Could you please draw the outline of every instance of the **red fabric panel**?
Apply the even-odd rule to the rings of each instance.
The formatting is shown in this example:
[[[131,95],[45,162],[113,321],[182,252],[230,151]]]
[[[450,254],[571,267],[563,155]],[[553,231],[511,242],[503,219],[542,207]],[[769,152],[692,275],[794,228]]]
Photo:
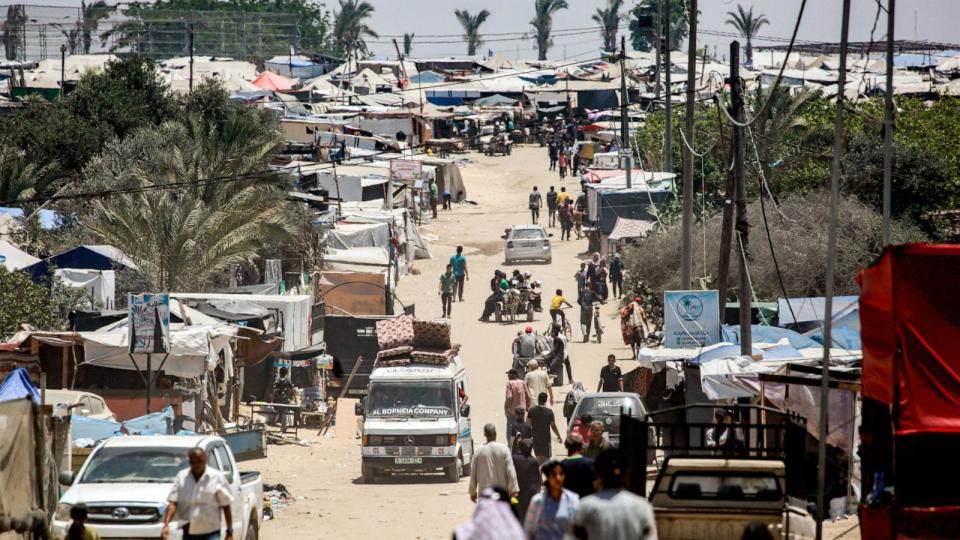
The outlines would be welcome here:
[[[899,412],[896,429],[898,435],[928,432],[945,432],[960,433],[960,333],[960,246],[919,244],[896,247],[893,251],[893,303],[897,338],[903,351],[894,368],[899,404]]]
[[[878,262],[858,274],[857,281],[861,289],[859,309],[863,355],[862,366],[862,392],[864,396],[889,405],[893,403],[893,365],[896,348],[895,331],[893,312],[893,295],[892,280],[893,256],[891,250],[886,250]]]

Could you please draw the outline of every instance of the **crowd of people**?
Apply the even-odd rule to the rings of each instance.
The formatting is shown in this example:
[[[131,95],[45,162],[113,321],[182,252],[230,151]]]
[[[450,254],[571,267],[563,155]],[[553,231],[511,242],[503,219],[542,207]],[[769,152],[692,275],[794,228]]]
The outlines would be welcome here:
[[[656,526],[652,507],[645,499],[626,490],[628,467],[627,458],[620,450],[605,446],[591,457],[580,433],[570,433],[563,442],[568,455],[562,459],[549,458],[542,460],[536,456],[537,438],[521,438],[512,448],[497,441],[496,427],[488,423],[484,428],[486,443],[477,450],[471,472],[469,492],[471,498],[477,505],[472,521],[455,529],[454,538],[464,540],[475,538],[528,539],[534,540],[589,539],[640,540],[656,538]]]

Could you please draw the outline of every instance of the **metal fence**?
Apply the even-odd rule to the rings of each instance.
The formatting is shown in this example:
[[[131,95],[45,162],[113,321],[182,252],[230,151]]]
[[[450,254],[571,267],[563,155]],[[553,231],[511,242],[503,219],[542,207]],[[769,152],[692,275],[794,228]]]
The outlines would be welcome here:
[[[189,54],[190,33],[192,28],[195,56],[220,56],[255,60],[288,53],[303,48],[303,24],[309,24],[296,13],[228,11],[184,11],[143,9],[135,6],[77,8],[39,5],[9,4],[0,6],[0,35],[6,60],[31,61],[59,56],[62,45],[71,54],[107,53],[136,54],[159,60]]]

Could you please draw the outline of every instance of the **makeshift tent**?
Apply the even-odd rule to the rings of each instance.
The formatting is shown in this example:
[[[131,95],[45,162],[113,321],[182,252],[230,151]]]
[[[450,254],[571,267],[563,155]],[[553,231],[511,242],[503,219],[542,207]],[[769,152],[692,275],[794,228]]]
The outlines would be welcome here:
[[[236,336],[237,331],[235,327],[223,326],[187,326],[171,324],[170,337],[170,355],[153,354],[150,368],[154,371],[163,371],[169,375],[181,377],[197,377],[216,368],[221,353],[232,359],[230,339]],[[127,370],[147,371],[147,354],[128,354],[128,331],[124,326],[110,331],[86,332],[79,333],[84,340],[84,350],[85,364]]]
[[[960,401],[957,397],[960,386],[960,362],[957,352],[960,330],[956,323],[960,318],[960,245],[908,244],[887,248],[878,262],[859,274],[857,280],[861,288],[860,315],[863,338],[863,396],[894,407],[899,414],[896,424],[898,435],[935,432],[960,433]]]
[[[386,223],[341,223],[327,233],[328,246],[337,249],[350,249],[356,247],[386,247],[390,240],[390,226]]]
[[[38,474],[37,459],[35,451],[37,441],[34,423],[35,406],[27,399],[17,399],[12,401],[0,402],[0,477],[0,515],[9,524],[11,518],[25,520],[41,506],[41,487],[37,485]],[[3,533],[2,538],[22,538],[16,533]]]
[[[612,241],[617,241],[630,238],[643,238],[653,227],[653,221],[633,219],[618,217],[612,231],[607,238]]]
[[[490,107],[507,106],[514,106],[518,104],[519,100],[514,98],[510,98],[501,94],[495,94],[493,95],[477,99],[472,102],[474,106]]]
[[[331,272],[327,271],[321,273],[317,281],[317,285],[323,298],[326,313],[336,315],[349,315],[353,316],[368,315],[385,315],[385,307],[384,274],[364,272]]]
[[[65,269],[57,268],[54,275],[64,284],[74,289],[83,289],[88,299],[92,300],[93,304],[108,310],[115,309],[115,290],[116,276],[113,270]]]
[[[0,239],[0,264],[12,271],[28,267],[41,261],[37,258],[21,250],[7,241]]]
[[[252,81],[252,84],[263,89],[273,91],[280,91],[291,90],[295,85],[294,81],[270,71],[264,71]]]
[[[778,298],[779,326],[784,327],[797,326],[804,330],[821,326],[825,319],[825,297],[812,297],[810,298]],[[858,296],[834,296],[833,300],[832,309],[834,317],[852,308],[855,309],[858,301]]]
[[[65,251],[25,268],[33,277],[34,281],[39,281],[45,278],[49,273],[49,265],[61,269],[111,270],[127,268],[138,269],[137,265],[117,248],[107,245],[81,245]]]
[[[23,368],[17,368],[10,372],[0,385],[0,402],[3,402],[27,398],[31,399],[36,403],[40,403],[40,394],[30,379],[27,370]]]

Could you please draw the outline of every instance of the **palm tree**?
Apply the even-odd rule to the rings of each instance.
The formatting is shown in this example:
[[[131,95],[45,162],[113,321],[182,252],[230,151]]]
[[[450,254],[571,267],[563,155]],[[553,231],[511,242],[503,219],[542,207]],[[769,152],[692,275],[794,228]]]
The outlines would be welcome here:
[[[412,50],[413,42],[415,35],[414,33],[404,33],[403,38],[403,46],[404,56],[409,56]]]
[[[489,17],[490,13],[488,10],[484,9],[475,15],[471,15],[467,10],[456,9],[455,16],[463,28],[464,32],[463,37],[467,44],[468,56],[475,56],[476,50],[482,43],[479,32],[479,28],[485,20]]]
[[[89,54],[91,49],[93,36],[99,26],[100,21],[109,18],[112,12],[116,10],[116,6],[110,6],[103,0],[97,0],[88,5],[83,1],[81,7],[82,20],[80,24],[80,38],[79,42],[83,54]]]
[[[365,21],[374,13],[374,7],[366,1],[356,0],[339,0],[340,11],[335,13],[334,38],[339,47],[348,54],[358,52],[365,54],[369,51],[363,37],[380,37]]]
[[[732,11],[728,12],[728,18],[725,23],[732,26],[746,39],[746,63],[752,66],[752,41],[763,25],[769,24],[769,20],[762,13],[754,17],[752,4],[749,11],[745,11],[742,6],[738,4],[736,13]]]
[[[535,16],[530,22],[536,32],[535,37],[538,49],[538,59],[542,61],[546,60],[548,50],[553,44],[551,37],[552,27],[552,18],[553,14],[561,9],[566,9],[569,7],[566,0],[535,0]]]
[[[194,113],[180,121],[169,121],[157,127],[141,128],[126,138],[109,143],[102,155],[92,160],[85,170],[83,190],[107,185],[131,190],[106,199],[93,199],[80,220],[95,240],[121,247],[140,267],[144,275],[153,285],[165,290],[203,290],[235,264],[249,263],[258,256],[258,251],[273,241],[289,241],[299,230],[298,223],[283,201],[289,177],[266,168],[282,143],[276,128],[265,115],[235,112],[219,124]],[[157,185],[187,181],[187,186],[174,189],[149,189]]]
[[[58,180],[60,180],[59,168],[56,162],[48,163],[41,163],[22,152],[10,141],[0,141],[0,201],[10,202],[52,194]]]
[[[620,18],[621,20],[620,10],[624,0],[608,0],[607,8],[597,8],[596,13],[592,16],[592,20],[598,23],[601,28],[601,33],[604,43],[604,47],[606,51],[614,51],[617,49],[616,38],[618,33]]]
[[[25,27],[27,20],[25,5],[8,5],[6,18],[2,25],[3,31],[2,41],[5,49],[5,58],[12,61],[18,59],[18,53],[22,52],[25,48],[25,35],[26,31]]]
[[[774,93],[772,87],[760,88],[747,96],[748,106],[755,111],[769,101],[758,119],[751,128],[751,137],[747,144],[747,155],[752,157],[754,144],[765,177],[772,187],[776,170],[772,164],[783,159],[784,140],[796,140],[803,146],[809,146],[814,139],[822,140],[830,137],[830,130],[810,126],[804,117],[804,113],[821,95],[820,91],[806,89],[796,94],[787,87],[779,85]]]

